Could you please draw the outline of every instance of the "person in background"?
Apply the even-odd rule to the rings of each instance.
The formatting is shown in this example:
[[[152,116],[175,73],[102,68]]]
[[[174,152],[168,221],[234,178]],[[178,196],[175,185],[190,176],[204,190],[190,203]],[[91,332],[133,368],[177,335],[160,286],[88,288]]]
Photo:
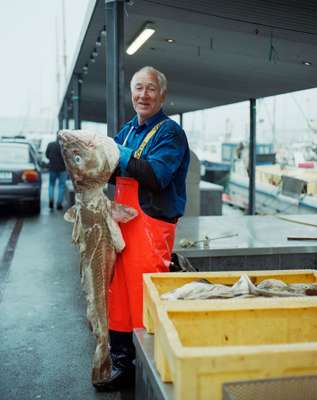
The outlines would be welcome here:
[[[58,191],[57,204],[56,208],[59,210],[63,210],[63,201],[64,197],[65,185],[67,177],[66,167],[62,156],[60,146],[57,139],[54,141],[49,143],[46,150],[46,156],[49,161],[49,185],[48,189],[49,201],[49,208],[52,209],[54,208],[54,194],[56,181],[58,180]]]
[[[175,237],[176,223],[184,212],[186,200],[186,187],[185,183],[190,157],[187,139],[184,130],[163,112],[162,108],[167,92],[167,80],[163,73],[151,67],[144,67],[134,74],[130,83],[133,108],[137,114],[121,128],[115,139],[120,151],[119,168],[115,171],[116,179],[115,201],[135,208],[138,212],[138,217],[126,224],[122,224],[121,229],[126,245],[122,253],[118,255],[109,294],[109,326],[111,354],[113,367],[110,380],[97,389],[102,391],[116,390],[133,385],[135,373],[135,350],[132,339],[133,328],[143,328],[142,320],[143,312],[142,277],[143,273],[158,272],[168,272]]]

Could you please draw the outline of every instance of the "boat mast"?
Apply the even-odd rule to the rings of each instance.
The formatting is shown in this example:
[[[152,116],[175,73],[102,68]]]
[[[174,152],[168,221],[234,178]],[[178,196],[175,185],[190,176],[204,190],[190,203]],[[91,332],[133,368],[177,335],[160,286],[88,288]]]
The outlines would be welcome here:
[[[275,151],[276,147],[276,96],[273,96],[273,113],[272,130],[272,137],[273,151]]]
[[[59,57],[58,32],[58,23],[57,18],[56,16],[55,23],[55,29],[56,33],[55,37],[56,47],[56,82],[57,108],[58,110],[60,99],[60,72],[59,61]]]
[[[66,19],[65,4],[65,0],[62,0],[62,26],[63,44],[63,58],[64,74],[65,86],[67,83],[67,55],[66,36]]]

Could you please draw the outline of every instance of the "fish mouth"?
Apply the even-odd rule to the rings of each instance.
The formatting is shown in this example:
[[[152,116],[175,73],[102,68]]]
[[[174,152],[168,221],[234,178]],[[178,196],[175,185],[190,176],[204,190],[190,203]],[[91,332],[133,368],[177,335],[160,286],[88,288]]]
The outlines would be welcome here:
[[[85,182],[84,181],[83,177],[79,177],[78,175],[73,175],[73,180],[76,185],[81,185]]]

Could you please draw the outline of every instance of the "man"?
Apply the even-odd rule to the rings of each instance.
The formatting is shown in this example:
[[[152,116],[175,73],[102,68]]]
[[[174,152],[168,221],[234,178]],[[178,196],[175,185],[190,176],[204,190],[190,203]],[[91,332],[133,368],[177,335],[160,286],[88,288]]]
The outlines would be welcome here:
[[[117,171],[115,200],[138,210],[138,217],[121,227],[122,233],[126,243],[123,253],[118,256],[109,295],[109,319],[111,354],[113,363],[112,377],[100,390],[113,390],[132,385],[134,381],[134,365],[135,351],[132,339],[132,332],[134,328],[142,327],[142,274],[149,272],[168,272],[175,235],[176,223],[183,214],[186,200],[186,189],[185,182],[189,161],[189,150],[186,135],[178,124],[166,116],[162,110],[167,90],[167,82],[164,74],[151,67],[144,67],[133,75],[131,82],[132,103],[137,115],[124,125],[115,138],[120,151],[119,169]]]
[[[49,160],[49,185],[48,189],[49,199],[49,208],[52,209],[54,208],[54,192],[55,188],[56,180],[58,180],[58,186],[57,209],[62,211],[63,207],[62,202],[63,202],[65,186],[67,175],[65,164],[62,156],[60,147],[59,143],[56,139],[55,141],[49,143],[46,150],[46,156]]]

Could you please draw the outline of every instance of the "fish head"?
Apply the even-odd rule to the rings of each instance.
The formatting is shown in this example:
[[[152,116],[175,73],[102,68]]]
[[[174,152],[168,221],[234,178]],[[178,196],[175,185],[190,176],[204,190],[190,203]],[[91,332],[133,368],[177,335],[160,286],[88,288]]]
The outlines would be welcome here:
[[[119,160],[119,151],[117,145],[112,138],[94,133],[89,131],[81,130],[62,130],[58,132],[58,139],[61,147],[62,155],[64,159],[67,171],[73,183],[76,192],[82,192],[104,186],[109,180],[111,176],[118,164]]]

